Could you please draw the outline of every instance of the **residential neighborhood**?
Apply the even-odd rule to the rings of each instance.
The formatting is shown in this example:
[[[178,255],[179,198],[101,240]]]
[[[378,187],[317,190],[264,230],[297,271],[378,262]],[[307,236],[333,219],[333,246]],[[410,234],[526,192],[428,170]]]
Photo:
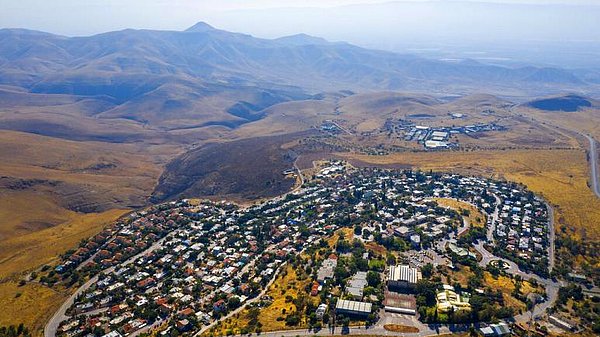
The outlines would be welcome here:
[[[128,215],[103,232],[81,243],[79,249],[67,253],[53,272],[65,279],[76,279],[82,286],[62,316],[55,334],[62,336],[133,336],[158,330],[163,335],[206,333],[216,334],[214,328],[220,321],[245,308],[265,309],[275,300],[265,292],[289,264],[300,269],[310,278],[303,295],[290,299],[296,309],[282,314],[281,319],[289,328],[306,324],[315,329],[327,326],[374,325],[389,315],[417,316],[424,322],[469,322],[477,317],[470,314],[472,306],[500,307],[502,302],[482,285],[447,284],[436,274],[444,268],[465,265],[477,269],[485,252],[472,245],[479,240],[502,260],[517,262],[521,269],[547,277],[549,265],[549,219],[544,201],[517,184],[476,177],[404,170],[356,169],[343,162],[327,162],[303,187],[283,196],[245,207],[228,202],[181,200],[158,205]],[[456,200],[480,209],[488,228],[476,228],[466,221],[466,212],[438,205],[441,199]],[[260,332],[260,325],[255,322],[250,331]]]

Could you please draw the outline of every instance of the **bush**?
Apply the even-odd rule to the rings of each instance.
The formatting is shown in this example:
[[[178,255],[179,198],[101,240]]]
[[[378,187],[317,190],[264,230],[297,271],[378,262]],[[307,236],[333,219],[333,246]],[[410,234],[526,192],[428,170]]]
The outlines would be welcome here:
[[[296,314],[291,314],[293,315],[288,315],[285,320],[287,326],[295,326],[299,324],[300,322],[300,317]]]

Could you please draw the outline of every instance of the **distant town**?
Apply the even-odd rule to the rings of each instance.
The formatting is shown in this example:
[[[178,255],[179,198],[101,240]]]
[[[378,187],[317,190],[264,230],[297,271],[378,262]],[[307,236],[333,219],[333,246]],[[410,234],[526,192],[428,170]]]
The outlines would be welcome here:
[[[428,172],[353,168],[343,161],[327,162],[303,187],[283,196],[244,208],[228,202],[181,200],[158,205],[131,214],[66,254],[51,273],[53,278],[79,283],[79,289],[53,318],[55,331],[45,331],[61,336],[135,336],[153,331],[165,336],[204,334],[215,335],[218,323],[244,309],[261,310],[274,302],[267,290],[286,267],[293,266],[307,274],[311,280],[304,292],[291,300],[297,310],[281,314],[281,318],[290,329],[304,321],[315,333],[339,327],[349,332],[351,326],[362,325],[376,329],[394,317],[417,317],[422,325],[479,322],[482,335],[504,335],[543,315],[555,299],[559,284],[549,278],[553,258],[552,225],[548,207],[542,199],[517,184],[483,178]],[[461,264],[476,271],[507,272],[542,288],[533,299],[531,312],[518,312],[505,305],[501,295],[484,285],[481,276],[470,280],[469,284],[449,283],[432,275],[442,267],[457,269]],[[469,222],[470,211],[442,206],[442,199],[457,202],[481,213],[481,227]],[[244,333],[263,332],[256,319],[247,323]],[[506,318],[517,324],[494,323]]]
[[[393,121],[388,120],[385,125],[386,130],[394,131],[398,133],[400,138],[406,141],[416,142],[424,146],[425,149],[432,150],[438,150],[449,149],[458,147],[458,143],[451,140],[451,136],[461,134],[471,136],[479,133],[493,131],[505,131],[506,127],[493,123],[480,123],[471,125],[459,126],[434,127],[419,125],[411,121],[401,120]],[[450,115],[455,119],[464,117],[460,114],[455,113]]]

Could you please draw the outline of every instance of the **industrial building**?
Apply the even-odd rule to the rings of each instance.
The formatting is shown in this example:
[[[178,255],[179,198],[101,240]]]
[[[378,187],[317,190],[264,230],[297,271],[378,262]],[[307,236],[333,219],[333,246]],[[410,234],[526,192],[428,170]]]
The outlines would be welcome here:
[[[351,295],[354,299],[358,300],[362,299],[365,286],[368,284],[367,279],[367,272],[358,272],[350,279],[346,288],[346,292]]]
[[[413,290],[417,283],[422,277],[421,272],[416,268],[411,267],[407,265],[400,265],[396,266],[391,266],[388,275],[388,281],[387,279],[388,288],[392,290]]]
[[[348,300],[338,299],[335,310],[336,314],[340,314],[349,316],[364,317],[368,316],[372,311],[372,304],[367,302],[363,302]]]

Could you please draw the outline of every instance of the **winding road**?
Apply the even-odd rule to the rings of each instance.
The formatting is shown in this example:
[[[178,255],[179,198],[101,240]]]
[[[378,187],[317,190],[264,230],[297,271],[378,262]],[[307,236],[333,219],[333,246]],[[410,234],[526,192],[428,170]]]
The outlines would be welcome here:
[[[61,306],[55,313],[46,325],[44,329],[44,337],[55,337],[57,334],[58,328],[61,322],[70,318],[66,313],[68,309],[72,306],[76,298],[98,281],[98,274],[91,278],[76,290]],[[161,247],[166,238],[173,234],[170,234],[156,242],[151,246],[145,250],[130,258],[119,266],[125,266],[134,262],[138,258],[151,252]],[[102,272],[105,274],[112,272],[116,266],[112,266]]]

